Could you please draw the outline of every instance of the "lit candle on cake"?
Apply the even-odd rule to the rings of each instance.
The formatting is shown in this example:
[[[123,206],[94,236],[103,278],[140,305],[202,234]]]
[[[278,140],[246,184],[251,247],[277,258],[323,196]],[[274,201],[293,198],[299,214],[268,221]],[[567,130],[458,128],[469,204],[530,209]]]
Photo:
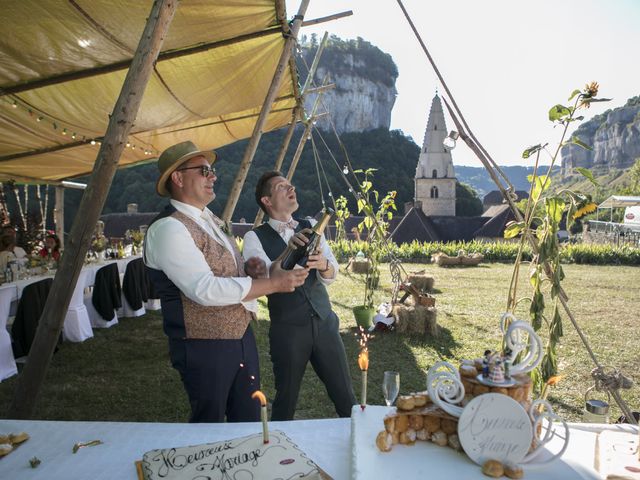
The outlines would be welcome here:
[[[269,441],[269,436],[267,418],[267,401],[265,396],[259,389],[252,394],[251,398],[256,400],[256,398],[260,401],[261,407],[261,418],[263,429],[263,443],[268,445]]]
[[[361,401],[361,409],[364,410],[366,406],[367,390],[367,377],[368,365],[369,361],[367,348],[364,348],[360,353],[358,357],[358,364],[362,372],[362,378]]]

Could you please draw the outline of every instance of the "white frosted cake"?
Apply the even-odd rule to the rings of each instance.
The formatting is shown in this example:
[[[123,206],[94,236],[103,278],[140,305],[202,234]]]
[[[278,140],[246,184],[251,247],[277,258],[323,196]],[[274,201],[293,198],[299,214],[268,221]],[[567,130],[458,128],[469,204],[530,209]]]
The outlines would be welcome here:
[[[430,478],[439,479],[474,480],[489,478],[482,474],[479,466],[474,463],[462,452],[430,442],[416,442],[412,445],[395,445],[390,452],[381,452],[376,445],[376,436],[382,428],[384,416],[396,409],[393,407],[367,406],[363,412],[359,406],[354,406],[351,415],[352,480]],[[575,479],[585,480],[600,478],[594,470],[587,470],[563,457],[551,464],[541,467],[524,467],[524,480]],[[578,442],[575,447],[580,450]],[[575,458],[579,458],[579,451]]]
[[[194,446],[153,450],[144,454],[141,466],[145,480],[153,480],[236,479],[250,480],[255,479],[323,479],[318,466],[312,461],[281,431],[270,431],[268,444],[264,444],[262,433],[224,441]]]

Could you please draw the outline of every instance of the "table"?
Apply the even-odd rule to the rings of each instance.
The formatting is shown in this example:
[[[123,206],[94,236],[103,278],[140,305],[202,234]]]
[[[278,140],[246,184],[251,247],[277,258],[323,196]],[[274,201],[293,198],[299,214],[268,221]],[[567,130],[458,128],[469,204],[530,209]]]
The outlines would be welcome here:
[[[119,274],[124,274],[127,263],[141,256],[137,255],[121,259],[88,264],[81,269],[65,318],[63,329],[63,337],[64,341],[81,342],[92,337],[93,333],[84,300],[84,289],[94,284],[97,271],[110,263],[117,262]],[[52,278],[54,275],[40,275],[34,277],[0,285],[0,381],[16,374],[17,370],[11,347],[11,339],[6,327],[9,316],[13,313],[25,287],[30,284],[46,278]]]
[[[32,438],[0,461],[0,478],[32,480],[105,479],[136,480],[134,462],[141,459],[144,453],[153,449],[209,443],[262,432],[260,423],[210,424],[98,422],[71,422],[0,420],[0,433],[18,433],[26,430]],[[271,430],[282,430],[314,461],[336,480],[352,479],[351,428],[352,419],[322,419],[268,423]],[[574,439],[558,467],[563,473],[574,472],[573,476],[554,476],[554,470],[542,469],[528,470],[524,479],[543,478],[548,480],[578,478],[600,478],[593,468],[593,453],[583,446],[595,442],[595,433],[605,428],[637,432],[637,427],[587,424],[570,424]],[[485,479],[478,466],[474,465],[465,457],[445,447],[435,447],[439,454],[457,456],[459,469],[446,478],[468,478]],[[101,439],[105,444],[79,450],[77,454],[70,452],[75,442]],[[30,468],[29,459],[36,456],[43,462],[37,469]],[[367,410],[377,416],[385,408],[368,406]],[[376,451],[376,455],[383,460],[395,452],[384,454]],[[465,467],[471,472],[470,476],[462,475]],[[398,478],[381,475],[376,478]],[[407,450],[418,447],[403,447]]]
[[[25,431],[32,437],[7,456],[0,460],[0,478],[26,480],[101,480],[137,480],[134,461],[140,460],[145,452],[155,449],[176,446],[194,445],[234,438],[261,432],[261,423],[208,424],[89,422],[65,422],[0,420],[0,433],[17,433]],[[350,475],[350,440],[349,419],[323,419],[269,423],[270,430],[283,430],[297,446],[336,480],[348,479]],[[76,442],[100,439],[105,444],[81,449],[76,454],[72,454],[72,447]],[[43,462],[34,470],[29,465],[29,459],[36,456]]]

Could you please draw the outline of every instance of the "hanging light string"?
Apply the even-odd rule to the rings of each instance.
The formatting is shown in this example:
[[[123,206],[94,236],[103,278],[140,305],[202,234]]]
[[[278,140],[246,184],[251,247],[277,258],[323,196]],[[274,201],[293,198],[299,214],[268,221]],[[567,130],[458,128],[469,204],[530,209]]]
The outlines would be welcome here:
[[[58,121],[48,117],[24,102],[15,95],[2,96],[2,101],[11,108],[20,110],[26,112],[35,122],[48,125],[62,136],[75,140],[75,145],[72,141],[72,146],[85,144],[96,145],[100,146],[103,139],[103,136],[93,137],[89,137],[77,133],[74,127],[61,125]],[[158,151],[150,145],[132,136],[127,142],[125,147],[141,151],[145,156],[152,155],[159,155]]]

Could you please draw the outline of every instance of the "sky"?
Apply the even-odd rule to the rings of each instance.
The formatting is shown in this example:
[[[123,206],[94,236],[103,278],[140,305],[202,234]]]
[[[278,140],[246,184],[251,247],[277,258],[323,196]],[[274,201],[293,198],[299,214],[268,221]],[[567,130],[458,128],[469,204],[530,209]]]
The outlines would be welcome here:
[[[640,62],[637,55],[640,42],[640,0],[402,0],[472,131],[499,165],[529,165],[531,160],[523,160],[521,154],[528,146],[548,142],[551,149],[558,145],[561,133],[548,119],[548,110],[558,103],[568,105],[568,97],[574,89],[582,89],[587,82],[596,81],[600,84],[599,97],[613,98],[611,102],[596,104],[584,112],[585,120],[608,109],[624,105],[629,98],[640,95]],[[437,90],[444,91],[406,20],[396,0],[312,0],[304,18],[308,20],[348,10],[353,10],[353,16],[302,29],[302,34],[317,33],[320,39],[325,31],[344,39],[361,37],[392,56],[398,68],[397,95],[391,118],[391,128],[402,130],[421,146],[432,98]],[[453,154],[454,165],[481,166],[473,153],[460,140]],[[300,0],[286,0],[289,19],[298,11]],[[453,130],[453,122],[446,116],[447,128]],[[551,162],[548,155],[542,162]]]

